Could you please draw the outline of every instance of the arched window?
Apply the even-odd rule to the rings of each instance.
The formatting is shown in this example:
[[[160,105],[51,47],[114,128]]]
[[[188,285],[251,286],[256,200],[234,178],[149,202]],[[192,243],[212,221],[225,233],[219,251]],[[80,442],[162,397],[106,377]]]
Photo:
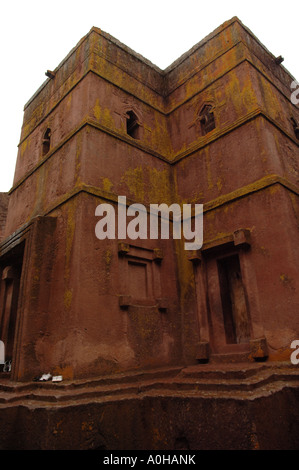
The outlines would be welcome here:
[[[215,121],[214,114],[212,110],[212,106],[210,105],[205,105],[202,109],[199,116],[199,120],[201,124],[202,134],[205,135],[211,131],[215,128]]]
[[[42,143],[42,154],[45,155],[49,152],[50,148],[51,133],[51,129],[49,128],[48,127],[44,135]]]
[[[140,126],[138,122],[138,119],[136,115],[133,111],[128,111],[126,114],[127,119],[126,120],[126,126],[127,134],[133,138],[136,139],[140,138],[139,137],[139,132]]]
[[[295,135],[298,140],[299,140],[299,127],[297,123],[293,117],[292,116],[291,120],[294,130]]]

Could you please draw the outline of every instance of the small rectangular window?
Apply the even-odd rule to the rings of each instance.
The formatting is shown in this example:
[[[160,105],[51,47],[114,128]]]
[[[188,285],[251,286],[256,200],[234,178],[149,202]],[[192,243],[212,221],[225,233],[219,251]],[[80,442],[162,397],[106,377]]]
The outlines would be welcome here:
[[[51,140],[51,130],[48,128],[45,133],[43,138],[42,145],[42,154],[45,155],[49,152],[50,148]]]
[[[212,110],[212,106],[210,105],[205,105],[202,110],[200,114],[199,119],[201,124],[202,134],[205,135],[214,129],[215,129],[215,121],[214,114]]]
[[[133,111],[129,111],[128,113],[127,111],[127,120],[126,124],[127,128],[127,134],[133,138],[135,139],[139,139],[139,125],[137,117]]]

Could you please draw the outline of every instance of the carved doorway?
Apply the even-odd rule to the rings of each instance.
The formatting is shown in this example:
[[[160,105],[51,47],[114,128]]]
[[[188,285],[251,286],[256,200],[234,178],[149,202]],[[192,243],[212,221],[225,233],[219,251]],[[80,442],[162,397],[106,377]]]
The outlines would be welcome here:
[[[17,316],[19,296],[23,260],[24,246],[20,245],[2,258],[0,262],[0,340],[5,344],[5,365],[3,370],[6,372],[10,372],[13,361],[14,345],[15,336],[17,321]]]

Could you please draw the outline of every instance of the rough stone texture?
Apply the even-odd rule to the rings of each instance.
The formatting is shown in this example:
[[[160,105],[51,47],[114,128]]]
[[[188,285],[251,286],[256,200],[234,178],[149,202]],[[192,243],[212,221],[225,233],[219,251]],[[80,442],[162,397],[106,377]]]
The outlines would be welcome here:
[[[9,282],[2,278],[0,289],[0,332],[11,352],[12,368],[10,379],[13,383],[26,382],[44,373],[62,374],[66,382],[136,371],[196,365],[198,361],[209,362],[201,367],[230,363],[252,365],[255,360],[290,361],[290,343],[299,336],[299,254],[298,250],[299,186],[298,145],[291,118],[299,123],[299,109],[290,102],[290,84],[294,79],[236,17],[224,24],[163,71],[96,27],[92,28],[55,70],[26,105],[13,187],[10,192],[4,239],[0,246],[0,271],[16,266],[16,277]],[[262,447],[279,447],[279,440],[270,424],[276,426],[279,408],[289,426],[298,426],[285,406],[287,394],[294,404],[298,397],[296,387],[286,392],[283,385],[268,396],[251,401],[245,390],[240,404],[235,396],[223,401],[217,390],[209,405],[221,416],[240,416],[241,434],[224,420],[228,428],[209,416],[193,382],[192,397],[183,394],[142,400],[109,404],[109,419],[125,423],[117,439],[109,439],[109,422],[105,426],[105,446],[116,448],[170,447],[188,442],[191,448],[251,448],[256,445],[255,434]],[[116,206],[119,195],[127,197],[127,204],[204,203],[204,243],[202,249],[192,254],[184,250],[183,240],[120,240],[98,240],[95,235],[95,209],[100,202]],[[74,426],[84,427],[86,413],[98,415],[106,404],[88,405],[70,401],[69,407],[51,412],[51,420],[58,425],[61,413],[71,413]],[[31,432],[19,439],[23,448],[37,447],[33,430],[36,417],[43,423],[50,422],[46,402],[34,411],[25,406],[21,415]],[[47,427],[43,447],[70,447],[57,428],[54,442],[49,437],[54,431]],[[128,112],[135,114],[139,126],[137,140],[127,133]],[[257,417],[263,410],[262,402],[273,409],[272,421],[263,424]],[[181,406],[187,413],[175,419],[181,429],[170,433],[171,415]],[[88,443],[77,436],[74,442],[77,447],[102,446],[99,434]],[[18,410],[15,404],[6,411],[1,408],[0,418],[12,423]],[[157,429],[161,413],[157,412],[141,431],[144,420],[150,420],[153,405],[165,410],[165,419]],[[214,125],[207,130],[201,118],[209,110],[213,113]],[[140,442],[136,443],[130,431],[136,411],[139,420],[136,427]],[[295,438],[283,435],[283,447],[293,447]],[[191,428],[200,420],[203,432],[192,435]],[[2,436],[3,447],[11,447],[11,441]],[[222,375],[223,383],[231,386],[229,375]],[[156,444],[156,435],[167,436]],[[270,434],[264,442],[262,435],[266,430]]]
[[[174,369],[117,375],[91,381],[77,381],[66,384],[36,383],[0,385],[0,448],[15,450],[25,449],[44,450],[49,449],[90,450],[253,450],[298,449],[299,413],[299,374],[297,368],[280,364],[275,366],[263,365],[221,365],[195,366],[184,369]]]
[[[8,193],[0,193],[0,241],[3,239],[4,235],[6,221],[8,205],[8,197],[9,199]]]

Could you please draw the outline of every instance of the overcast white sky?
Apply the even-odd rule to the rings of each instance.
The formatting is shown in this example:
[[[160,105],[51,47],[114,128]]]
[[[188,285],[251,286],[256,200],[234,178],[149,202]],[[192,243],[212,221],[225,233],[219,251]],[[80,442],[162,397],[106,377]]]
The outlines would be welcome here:
[[[299,0],[288,0],[287,2],[262,0],[246,2],[239,0],[132,0],[128,1],[120,0],[52,0],[48,1],[34,0],[1,0],[0,6],[1,82],[0,92],[1,100],[1,110],[0,191],[8,191],[12,185],[18,145],[22,123],[24,105],[45,80],[45,70],[54,69],[83,36],[94,26],[101,28],[163,69],[224,22],[234,16],[238,16],[273,54],[285,57],[284,65],[298,81],[299,79],[298,49],[299,11]]]

